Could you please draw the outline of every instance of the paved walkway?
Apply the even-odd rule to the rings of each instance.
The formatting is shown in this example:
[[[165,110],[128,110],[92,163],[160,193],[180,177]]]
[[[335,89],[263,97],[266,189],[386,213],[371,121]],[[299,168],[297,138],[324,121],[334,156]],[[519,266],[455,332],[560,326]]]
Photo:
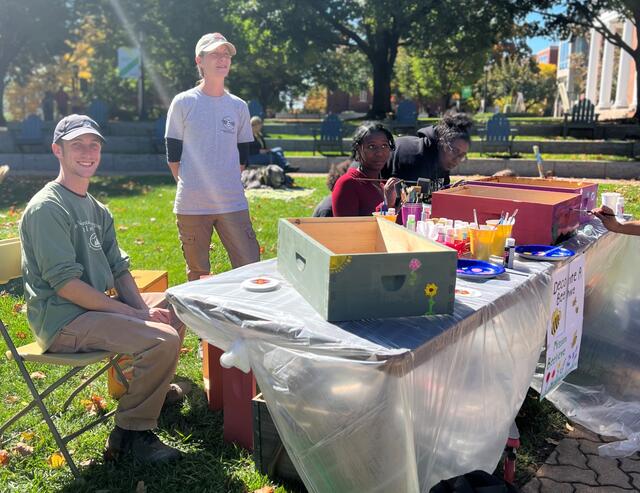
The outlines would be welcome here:
[[[621,459],[606,458],[598,456],[598,446],[616,439],[600,436],[576,425],[574,430],[567,435],[550,455],[543,466],[538,470],[534,478],[521,489],[521,493],[610,493],[640,491],[640,455],[637,453],[630,457]]]

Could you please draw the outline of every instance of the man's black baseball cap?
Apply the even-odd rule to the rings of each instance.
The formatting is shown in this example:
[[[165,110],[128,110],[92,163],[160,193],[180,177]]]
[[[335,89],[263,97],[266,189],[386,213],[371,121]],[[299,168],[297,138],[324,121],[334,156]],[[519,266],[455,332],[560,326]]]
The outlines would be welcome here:
[[[100,131],[100,126],[92,119],[85,115],[72,114],[59,121],[55,128],[53,138],[53,143],[57,143],[60,139],[65,140],[70,140],[87,133],[95,134],[101,139],[104,144],[105,140]]]

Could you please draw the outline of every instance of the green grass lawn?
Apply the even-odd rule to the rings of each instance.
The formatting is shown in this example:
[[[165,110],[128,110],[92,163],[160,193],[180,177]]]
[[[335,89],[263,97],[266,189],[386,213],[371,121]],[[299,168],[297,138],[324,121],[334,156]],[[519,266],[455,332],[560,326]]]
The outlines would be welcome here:
[[[177,380],[190,380],[196,388],[183,404],[170,407],[161,414],[160,433],[164,440],[185,452],[186,457],[174,466],[143,466],[126,463],[116,465],[103,463],[101,453],[111,425],[97,427],[72,442],[70,448],[77,464],[83,465],[83,481],[74,481],[68,467],[52,468],[46,460],[58,450],[54,441],[38,412],[33,412],[21,420],[3,440],[0,449],[12,450],[20,439],[34,447],[33,455],[22,457],[11,453],[9,465],[0,466],[0,491],[22,492],[87,491],[132,492],[142,480],[149,492],[172,491],[249,492],[273,482],[256,472],[250,454],[222,441],[222,413],[209,411],[202,389],[201,363],[197,356],[197,338],[188,334],[177,372]],[[156,177],[97,177],[89,190],[108,205],[115,218],[120,245],[132,258],[134,268],[168,270],[171,286],[186,281],[183,260],[172,211],[175,186],[170,176]],[[250,198],[251,215],[265,259],[276,256],[277,222],[278,217],[308,216],[326,193],[325,176],[297,177],[296,184],[313,192],[289,201],[262,196]],[[533,395],[526,400],[519,419],[523,445],[519,452],[519,479],[524,482],[544,459],[548,450],[547,438],[561,433],[566,420],[547,403],[539,404]],[[37,177],[16,177],[10,175],[0,187],[0,238],[16,237],[18,220],[29,198],[48,180]],[[19,280],[0,287],[0,317],[8,326],[15,340],[22,345],[33,340],[20,306],[23,302],[22,284]],[[4,422],[30,397],[20,377],[15,363],[0,357],[0,422]],[[622,185],[612,184],[602,185],[601,190],[617,190],[625,195],[627,211],[633,214],[640,212],[640,187],[631,183]],[[82,405],[78,404],[57,421],[63,433],[91,419]],[[222,272],[231,268],[226,255],[218,240],[214,239],[211,255],[213,272]],[[108,409],[115,408],[116,402],[107,397],[106,378],[90,385],[83,398],[96,394],[107,398]],[[43,386],[63,373],[53,367],[32,365],[32,371],[41,370],[46,376],[36,384]],[[64,391],[48,398],[50,407],[60,406]],[[294,490],[281,485],[275,490],[281,493]],[[0,342],[0,352],[5,353],[5,343]]]

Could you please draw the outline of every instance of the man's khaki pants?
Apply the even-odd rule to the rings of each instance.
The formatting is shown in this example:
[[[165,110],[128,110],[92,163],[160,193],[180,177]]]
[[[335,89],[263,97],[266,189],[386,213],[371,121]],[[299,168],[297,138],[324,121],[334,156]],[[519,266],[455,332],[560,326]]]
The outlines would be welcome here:
[[[166,395],[175,372],[185,328],[172,311],[172,321],[171,325],[143,320],[123,315],[104,312],[89,311],[81,315],[65,326],[59,333],[48,351],[61,353],[86,352],[100,350],[133,355],[133,376],[129,384],[129,390],[121,396],[115,418],[116,425],[124,429],[141,431],[155,428]],[[164,293],[142,293],[143,300],[151,307],[158,307],[165,304]]]
[[[202,276],[210,273],[210,258],[209,253],[212,235],[214,227],[229,256],[233,269],[260,260],[259,246],[250,219],[248,210],[229,213],[209,215],[189,215],[177,214],[177,225],[184,255],[187,266],[187,276],[189,281],[198,279]]]

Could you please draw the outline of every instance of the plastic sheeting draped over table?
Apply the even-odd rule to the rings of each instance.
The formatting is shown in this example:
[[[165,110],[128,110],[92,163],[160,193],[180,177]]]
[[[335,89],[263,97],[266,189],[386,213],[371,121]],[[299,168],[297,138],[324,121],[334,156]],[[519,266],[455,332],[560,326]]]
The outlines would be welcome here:
[[[598,248],[590,248],[586,258],[585,313],[581,350],[578,369],[569,375],[559,387],[548,395],[548,399],[566,415],[597,433],[624,438],[640,432],[640,237],[609,234],[598,240]],[[540,389],[542,374],[536,374],[532,387]]]
[[[478,469],[492,471],[500,458],[511,425],[525,397],[543,345],[549,312],[551,262],[516,262],[514,270],[498,279],[476,282],[457,280],[457,288],[471,288],[478,297],[456,297],[454,315],[354,321],[337,323],[326,322],[277,272],[275,260],[262,262],[170,289],[167,296],[182,320],[202,338],[227,352],[233,345],[234,353],[245,353],[285,446],[309,492],[427,492],[437,481]],[[244,279],[264,274],[282,281],[278,291],[263,293],[250,292],[239,287]],[[582,233],[569,244],[581,250],[597,250],[602,229],[598,230],[588,224],[589,236]]]

